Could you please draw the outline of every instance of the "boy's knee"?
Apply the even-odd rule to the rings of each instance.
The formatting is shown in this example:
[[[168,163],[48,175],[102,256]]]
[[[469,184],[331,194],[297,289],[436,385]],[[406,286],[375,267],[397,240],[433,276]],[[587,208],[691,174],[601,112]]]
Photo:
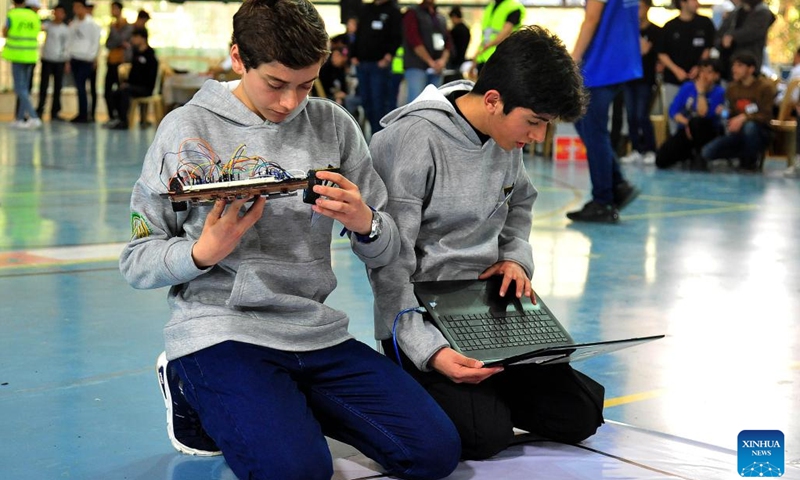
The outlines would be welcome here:
[[[416,459],[415,464],[409,471],[411,474],[405,478],[423,480],[437,480],[449,476],[456,468],[461,457],[461,442],[457,434],[454,429],[452,434],[441,435],[437,435],[436,440],[429,450],[423,453],[421,457]]]

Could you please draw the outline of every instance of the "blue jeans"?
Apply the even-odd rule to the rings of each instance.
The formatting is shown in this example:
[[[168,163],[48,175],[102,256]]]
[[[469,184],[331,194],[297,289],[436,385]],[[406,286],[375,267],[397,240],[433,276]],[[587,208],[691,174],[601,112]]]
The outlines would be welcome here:
[[[19,63],[12,63],[12,74],[15,94],[19,102],[19,108],[17,109],[15,119],[19,121],[24,121],[26,117],[33,119],[39,118],[30,98],[29,83],[35,64]]]
[[[741,166],[750,167],[755,165],[757,158],[767,147],[770,137],[770,130],[768,126],[754,121],[746,121],[739,132],[731,133],[716,138],[705,145],[702,149],[702,157],[708,160],[721,159],[739,158]]]
[[[592,186],[592,197],[595,202],[605,205],[613,205],[613,191],[615,186],[624,181],[616,156],[612,148],[610,134],[608,127],[609,108],[622,85],[619,84],[607,86],[589,88],[590,99],[586,114],[575,123],[575,127],[586,148]]]
[[[333,476],[332,458],[325,436],[350,444],[385,468],[390,475],[411,479],[438,479],[448,475],[456,468],[460,455],[460,440],[453,424],[443,411],[416,381],[377,351],[354,339],[331,347],[311,352],[289,352],[229,341],[174,360],[173,364],[184,383],[184,394],[191,405],[196,409],[207,432],[216,442],[236,476],[243,480],[297,480],[329,479]]]
[[[382,128],[379,122],[390,110],[392,104],[390,96],[391,68],[388,66],[384,68],[379,67],[377,62],[362,62],[357,66],[358,88],[364,110],[373,134],[381,130]]]
[[[625,83],[623,89],[630,138],[633,150],[643,153],[656,150],[654,129],[650,117],[650,105],[653,92],[652,87],[649,83],[639,80],[635,80]]]
[[[442,76],[434,73],[428,73],[426,69],[412,68],[407,68],[404,73],[407,91],[407,103],[409,103],[419,96],[427,85],[431,84],[437,87],[441,86],[442,82]]]

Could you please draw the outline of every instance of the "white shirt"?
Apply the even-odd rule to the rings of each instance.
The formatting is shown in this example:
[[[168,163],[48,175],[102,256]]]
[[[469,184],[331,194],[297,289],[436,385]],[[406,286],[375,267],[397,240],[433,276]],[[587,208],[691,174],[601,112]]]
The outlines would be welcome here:
[[[64,62],[68,61],[70,57],[68,47],[69,43],[70,31],[69,27],[64,23],[58,23],[48,22],[43,25],[43,28],[46,32],[46,38],[42,50],[41,56],[43,60],[51,62]]]
[[[87,14],[82,21],[76,17],[70,24],[70,39],[69,46],[70,58],[90,62],[95,61],[99,52],[101,29],[99,25],[95,23],[91,15]]]

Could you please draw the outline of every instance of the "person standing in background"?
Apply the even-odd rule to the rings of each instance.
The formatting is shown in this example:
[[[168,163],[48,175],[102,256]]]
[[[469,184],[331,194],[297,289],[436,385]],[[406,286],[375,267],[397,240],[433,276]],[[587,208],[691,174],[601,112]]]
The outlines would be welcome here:
[[[87,7],[87,0],[73,0],[73,10],[75,17],[69,26],[70,30],[70,36],[69,49],[71,58],[70,66],[74,79],[78,97],[78,115],[70,121],[76,123],[90,123],[86,84],[93,72],[99,49],[101,29],[94,21]]]
[[[497,45],[512,33],[520,28],[525,16],[525,8],[518,0],[494,0],[487,5],[482,17],[482,40],[481,45],[475,57],[476,67],[478,73],[495,50]]]
[[[126,44],[130,41],[133,28],[122,15],[122,11],[123,7],[122,3],[114,1],[111,5],[111,15],[113,20],[109,26],[108,36],[105,43],[107,50],[107,67],[104,85],[104,98],[107,106],[109,117],[109,123],[119,119],[113,116],[111,106],[111,97],[114,91],[120,87],[120,83],[118,71],[118,67],[125,62]]]
[[[445,17],[436,10],[435,0],[422,0],[420,4],[408,9],[403,17],[404,46],[404,73],[407,89],[407,103],[411,102],[420,94],[427,84],[432,84],[438,87],[442,84],[442,73],[449,60],[451,46]]]
[[[656,86],[656,68],[658,52],[661,47],[661,28],[651,23],[648,18],[648,13],[652,5],[652,0],[639,0],[639,21],[640,45],[643,73],[642,78],[629,81],[624,86],[624,102],[627,112],[628,127],[632,148],[631,153],[621,159],[622,163],[641,162],[646,165],[651,165],[655,163],[656,140],[653,125],[650,119],[650,114],[654,90]]]
[[[719,50],[723,73],[722,78],[727,81],[731,81],[731,57],[740,52],[748,52],[754,55],[756,59],[756,74],[760,73],[764,62],[764,57],[768,31],[775,20],[775,16],[762,0],[741,0],[740,4],[736,6],[735,10],[726,16],[717,34],[717,49]]]
[[[14,7],[8,12],[6,21],[2,31],[3,37],[7,39],[2,52],[2,58],[11,62],[14,90],[19,106],[15,115],[15,120],[11,125],[16,128],[37,128],[41,126],[41,122],[34,108],[30,98],[30,77],[39,57],[37,37],[41,29],[41,22],[36,12],[26,7],[25,0],[14,0]]]
[[[454,5],[449,12],[449,16],[452,26],[449,33],[452,44],[452,50],[448,65],[448,70],[452,70],[453,72],[445,76],[443,81],[446,83],[463,78],[461,71],[461,66],[466,60],[466,54],[471,38],[470,28],[463,22],[463,15],[460,7]]]
[[[61,92],[66,63],[69,59],[68,43],[69,39],[69,28],[65,23],[66,11],[63,5],[57,5],[53,10],[53,20],[44,23],[43,30],[47,33],[42,50],[42,54],[37,115],[41,118],[45,107],[51,76],[53,80],[53,90],[50,113],[50,120],[64,121],[59,115],[61,108]]]
[[[574,124],[586,148],[592,187],[592,200],[584,205],[582,209],[566,214],[571,221],[614,223],[619,221],[619,212],[638,196],[639,190],[624,179],[612,145],[608,127],[609,107],[625,82],[642,77],[642,63],[640,53],[638,3],[621,0],[587,0],[584,19],[572,54],[574,61],[581,66],[585,84],[589,91],[590,99],[586,114]]]
[[[391,67],[393,55],[402,42],[402,15],[393,0],[375,0],[371,3],[362,5],[358,19],[355,41],[350,52],[351,62],[355,65],[358,79],[358,92],[373,134],[380,130],[380,119],[390,111],[390,98]]]
[[[675,97],[680,86],[685,80],[692,80],[696,77],[698,61],[710,57],[710,50],[713,45],[716,30],[711,19],[697,13],[699,6],[698,0],[674,0],[673,5],[681,10],[679,15],[666,23],[662,31],[662,48],[658,56],[660,62],[665,66],[663,83],[664,105],[670,105]],[[674,133],[677,127],[674,121],[669,119],[670,134]]]

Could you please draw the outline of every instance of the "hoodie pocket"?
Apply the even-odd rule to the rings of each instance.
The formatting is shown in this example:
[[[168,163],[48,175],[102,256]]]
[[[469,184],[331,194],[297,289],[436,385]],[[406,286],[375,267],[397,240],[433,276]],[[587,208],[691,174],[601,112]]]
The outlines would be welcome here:
[[[238,269],[228,304],[233,307],[251,308],[268,307],[285,307],[296,308],[311,301],[322,303],[336,286],[336,277],[325,258],[308,262],[283,262],[272,260],[255,260],[243,261]]]

